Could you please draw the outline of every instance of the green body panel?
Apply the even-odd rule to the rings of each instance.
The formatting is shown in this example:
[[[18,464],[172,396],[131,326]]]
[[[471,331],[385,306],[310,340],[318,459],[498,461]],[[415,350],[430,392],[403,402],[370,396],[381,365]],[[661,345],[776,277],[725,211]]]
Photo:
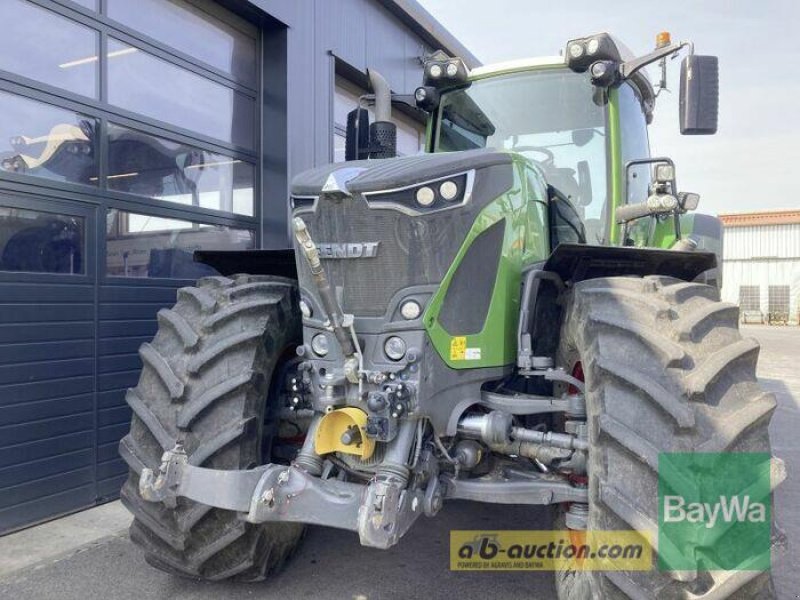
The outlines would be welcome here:
[[[648,242],[647,246],[656,248],[669,249],[676,241],[675,223],[673,215],[670,215],[666,218],[662,218],[656,219],[656,223],[653,229],[653,238]],[[692,232],[690,230],[684,231],[682,227],[682,234],[687,234]],[[655,217],[651,217],[645,220],[655,219]],[[682,217],[681,223],[683,226],[684,220]]]
[[[619,91],[615,88],[609,89],[607,133],[608,137],[609,175],[609,209],[608,213],[610,233],[609,239],[612,245],[620,244],[621,228],[616,223],[615,214],[618,207],[624,204],[625,170],[622,157],[622,146],[619,103]]]
[[[426,308],[423,321],[434,348],[448,366],[455,369],[494,367],[513,363],[516,358],[516,334],[520,305],[520,280],[523,267],[531,262],[544,260],[548,253],[547,229],[544,209],[545,189],[541,175],[538,180],[523,176],[528,161],[519,155],[514,155],[514,183],[508,191],[487,205],[478,215],[437,291]],[[477,334],[463,336],[446,331],[439,320],[445,296],[454,275],[471,245],[480,234],[499,221],[505,219],[503,243],[494,286],[484,326]]]
[[[549,230],[546,199],[546,185],[540,171],[533,161],[515,153],[514,158],[515,182],[512,189],[488,205],[479,215],[469,232],[439,288],[426,309],[423,322],[436,351],[449,367],[459,369],[502,366],[515,362],[521,273],[524,266],[533,262],[545,260],[549,254]],[[500,219],[506,219],[505,236],[493,294],[484,327],[478,334],[464,336],[452,335],[445,330],[438,319],[448,287],[467,251],[477,236]],[[616,87],[608,90],[607,118],[608,222],[610,245],[620,245],[623,227],[616,225],[615,212],[625,202],[625,169],[622,146],[622,127],[620,121],[620,94]],[[637,231],[629,232],[640,236],[637,245],[668,249],[675,241],[674,222],[671,218],[652,224],[650,219],[643,219]],[[519,71],[544,70],[563,68],[563,63],[505,68],[471,77],[476,80]],[[432,114],[427,123],[426,148],[429,153],[435,151],[434,118]],[[480,350],[480,359],[456,358],[463,348]]]

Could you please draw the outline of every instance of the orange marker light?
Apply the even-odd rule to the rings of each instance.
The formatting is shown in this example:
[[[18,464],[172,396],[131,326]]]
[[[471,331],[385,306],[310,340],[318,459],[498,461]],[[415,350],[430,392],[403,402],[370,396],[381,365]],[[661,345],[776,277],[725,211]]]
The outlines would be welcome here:
[[[671,43],[671,37],[670,33],[666,31],[662,31],[656,35],[656,48],[661,48],[667,46]]]

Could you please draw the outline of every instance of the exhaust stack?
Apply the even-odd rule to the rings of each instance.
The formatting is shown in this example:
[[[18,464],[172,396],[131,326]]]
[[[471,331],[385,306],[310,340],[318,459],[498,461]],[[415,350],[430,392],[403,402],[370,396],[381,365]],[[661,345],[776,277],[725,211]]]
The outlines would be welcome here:
[[[392,158],[396,156],[396,126],[391,120],[391,92],[388,82],[379,72],[369,68],[368,75],[375,97],[375,111],[376,121],[369,126],[370,140],[369,145],[370,149],[369,158],[376,159]]]

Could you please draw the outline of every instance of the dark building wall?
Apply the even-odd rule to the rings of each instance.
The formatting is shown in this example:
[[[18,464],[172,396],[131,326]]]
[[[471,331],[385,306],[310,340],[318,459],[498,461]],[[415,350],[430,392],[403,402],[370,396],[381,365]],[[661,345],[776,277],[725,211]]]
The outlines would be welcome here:
[[[102,77],[96,98],[89,98],[29,77],[24,61],[15,66],[0,62],[0,101],[36,101],[89,116],[97,125],[94,152],[100,157],[94,181],[69,182],[32,176],[26,172],[0,167],[0,424],[0,534],[58,515],[116,497],[128,471],[117,450],[119,440],[127,431],[131,413],[124,400],[126,389],[136,384],[141,365],[137,350],[155,334],[157,310],[174,302],[176,289],[201,274],[170,251],[121,269],[119,259],[130,236],[108,232],[122,230],[120,211],[140,213],[154,219],[176,219],[252,232],[252,244],[266,248],[287,246],[287,193],[290,177],[304,169],[332,160],[333,100],[337,67],[363,87],[367,64],[386,76],[395,92],[412,92],[421,79],[420,55],[440,45],[430,32],[436,28],[414,22],[415,3],[374,0],[223,0],[217,3],[255,24],[259,62],[256,86],[242,86],[195,57],[174,50],[108,17],[105,10],[113,0],[3,0],[2,11],[25,2],[36,11],[47,11],[50,20],[66,19],[96,33],[99,69],[105,69],[112,39],[121,39],[161,59],[256,99],[256,146],[250,150],[109,103],[108,82]],[[120,175],[110,155],[112,123],[200,149],[211,163],[225,157],[255,164],[255,209],[253,217],[197,205],[189,206],[115,189],[109,176]],[[8,241],[8,230],[23,231],[20,219],[30,219],[29,211],[46,218],[36,222],[40,234],[55,217],[63,228],[53,239],[70,262],[39,271],[20,263]],[[79,253],[65,251],[77,222],[80,226]],[[23,118],[18,124],[21,133],[37,133]],[[27,241],[16,249],[32,249]]]
[[[278,20],[281,24],[269,31],[267,45],[279,48],[284,42],[287,50],[286,112],[288,143],[286,168],[280,170],[290,178],[301,171],[332,161],[333,112],[332,101],[337,70],[356,75],[358,85],[365,86],[367,68],[375,69],[387,79],[393,91],[399,93],[412,93],[422,82],[421,59],[431,50],[440,48],[462,55],[472,67],[481,64],[454,39],[438,40],[430,33],[435,22],[414,2],[395,3],[372,0],[307,0],[295,2],[276,0],[249,0],[249,4]],[[286,215],[282,196],[265,194],[263,201],[265,219],[274,234],[264,239],[268,248],[280,243],[281,237],[277,232],[289,226],[275,218],[275,214]],[[265,81],[265,99],[282,102],[277,89],[267,90],[269,83],[268,77]],[[415,16],[430,19],[425,25],[413,20]],[[265,55],[265,64],[273,61],[269,50]],[[280,148],[267,151],[280,155]],[[266,142],[274,138],[265,135]],[[412,9],[419,12],[409,14]]]

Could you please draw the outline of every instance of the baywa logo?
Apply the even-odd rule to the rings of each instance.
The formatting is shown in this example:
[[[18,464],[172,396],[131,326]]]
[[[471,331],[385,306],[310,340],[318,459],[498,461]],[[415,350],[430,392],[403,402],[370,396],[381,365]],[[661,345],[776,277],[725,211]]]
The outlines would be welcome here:
[[[741,570],[758,571],[770,569],[771,518],[770,513],[770,455],[766,453],[664,453],[659,458],[659,567],[663,570]]]
[[[726,523],[748,521],[752,523],[762,523],[766,522],[767,505],[762,502],[751,502],[750,495],[746,495],[742,498],[738,496],[729,497],[721,496],[716,504],[693,502],[687,505],[686,500],[680,496],[665,496],[663,510],[665,523],[678,523],[686,521],[693,523],[701,523],[707,528],[713,528],[720,517]]]

